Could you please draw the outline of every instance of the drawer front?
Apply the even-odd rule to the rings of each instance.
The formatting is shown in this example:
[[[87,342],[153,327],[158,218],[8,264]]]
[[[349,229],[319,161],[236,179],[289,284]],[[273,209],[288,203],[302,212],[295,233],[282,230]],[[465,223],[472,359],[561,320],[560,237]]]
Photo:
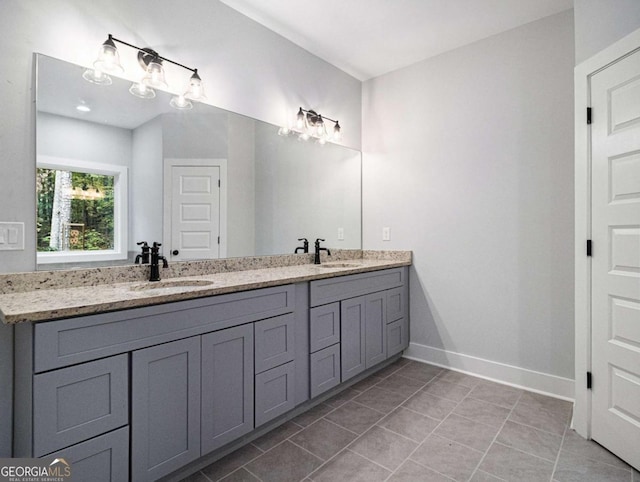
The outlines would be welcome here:
[[[295,337],[295,319],[292,313],[290,314],[256,322],[254,325],[255,349],[255,372],[260,373],[273,368],[284,364],[293,360],[295,355],[295,349],[294,345]]]
[[[117,430],[78,444],[50,455],[47,457],[62,458],[71,465],[72,480],[77,481],[106,482],[125,482],[129,480],[129,430],[127,426]]]
[[[390,323],[406,316],[407,306],[407,291],[406,287],[402,287],[387,291],[387,323]]]
[[[310,286],[310,306],[317,306],[351,298],[370,293],[394,288],[402,286],[406,283],[406,274],[407,272],[405,268],[393,268],[372,272],[329,278],[321,280],[311,281]]]
[[[310,350],[312,353],[340,342],[340,304],[338,302],[310,309]]]
[[[409,343],[408,324],[408,318],[403,318],[387,325],[387,357],[390,357],[399,353],[408,347]]]
[[[336,344],[310,355],[310,360],[311,398],[315,397],[338,385],[341,381],[340,344]]]
[[[294,377],[295,367],[293,361],[286,364],[256,375],[255,380],[255,428],[287,412],[295,407],[294,391],[295,393]]]
[[[107,432],[127,424],[128,420],[128,354],[109,358],[34,376],[33,394],[34,414],[34,456],[41,456]]]
[[[284,285],[275,287],[146,307],[35,324],[35,371],[38,372],[100,358],[210,332],[293,312],[295,305],[294,285]]]

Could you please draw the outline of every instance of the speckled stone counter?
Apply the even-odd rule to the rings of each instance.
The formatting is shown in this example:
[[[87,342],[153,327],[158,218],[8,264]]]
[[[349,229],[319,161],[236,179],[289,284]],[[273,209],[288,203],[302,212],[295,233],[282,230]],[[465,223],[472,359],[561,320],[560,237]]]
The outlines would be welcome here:
[[[323,256],[323,265],[312,265],[313,255],[294,255],[241,258],[174,263],[167,269],[161,269],[162,282],[147,282],[149,266],[135,266],[10,274],[0,275],[0,319],[6,324],[43,321],[138,307],[261,288],[410,265],[412,260],[411,251],[383,251],[335,250],[332,257]],[[171,284],[177,281],[189,283],[194,280],[201,285],[191,286],[177,286]]]

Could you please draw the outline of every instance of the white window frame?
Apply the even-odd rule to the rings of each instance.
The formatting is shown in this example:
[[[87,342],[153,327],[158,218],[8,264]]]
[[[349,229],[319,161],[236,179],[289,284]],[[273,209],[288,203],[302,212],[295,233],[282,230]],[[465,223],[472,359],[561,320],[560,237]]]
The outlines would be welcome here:
[[[128,205],[128,170],[126,166],[93,162],[39,155],[37,159],[37,168],[51,169],[114,176],[114,250],[76,251],[37,252],[37,264],[43,264],[100,261],[121,260],[127,259],[128,255],[127,249]]]

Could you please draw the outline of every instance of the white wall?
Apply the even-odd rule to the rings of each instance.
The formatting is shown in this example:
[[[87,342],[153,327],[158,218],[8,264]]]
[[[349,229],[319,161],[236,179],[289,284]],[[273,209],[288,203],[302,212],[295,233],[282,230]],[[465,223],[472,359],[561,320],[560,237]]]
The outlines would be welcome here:
[[[366,82],[363,91],[363,113],[364,249],[412,249],[415,257],[411,275],[411,342],[563,377],[573,378],[573,15],[569,10]],[[381,242],[382,227],[391,227],[391,242]]]
[[[582,62],[626,35],[640,27],[640,0],[574,0],[575,38],[575,61],[576,65]]]

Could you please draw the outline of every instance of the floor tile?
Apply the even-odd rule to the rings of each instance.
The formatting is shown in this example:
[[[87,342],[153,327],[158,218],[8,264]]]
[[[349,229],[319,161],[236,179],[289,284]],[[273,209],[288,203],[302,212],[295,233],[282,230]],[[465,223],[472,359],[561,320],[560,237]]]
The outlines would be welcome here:
[[[251,473],[256,475],[260,479],[265,482],[297,482],[303,479],[322,464],[322,460],[288,441],[285,441],[251,462],[246,467]]]
[[[398,468],[407,457],[414,451],[418,444],[403,437],[378,426],[374,426],[367,432],[349,446],[349,450],[359,454],[379,464],[392,471]]]
[[[465,386],[469,388],[474,388],[481,380],[481,379],[459,372],[451,370],[445,370],[439,374],[438,378],[448,382],[457,384]]]
[[[509,417],[511,421],[527,425],[562,436],[569,421],[570,409],[566,408],[559,409],[550,407],[543,404],[534,404],[518,402]]]
[[[406,397],[402,395],[380,389],[376,387],[371,388],[354,399],[357,402],[384,413],[389,413],[405,401]]]
[[[211,482],[209,478],[208,478],[201,472],[196,472],[196,473],[189,476],[181,480],[181,482]]]
[[[207,477],[213,481],[217,481],[262,454],[260,450],[252,445],[246,445],[214,463],[201,470]]]
[[[450,414],[438,427],[434,433],[440,436],[457,442],[483,452],[487,450],[493,441],[498,431],[497,427],[484,424],[465,418],[455,414]]]
[[[412,395],[422,388],[425,384],[424,382],[411,378],[404,377],[397,374],[393,374],[376,385],[377,388],[383,389],[389,391],[408,397]]]
[[[510,410],[490,403],[470,398],[467,398],[455,407],[454,412],[455,413],[479,422],[499,427],[501,427],[504,422],[507,418],[510,412]]]
[[[303,427],[306,427],[325,415],[334,410],[334,408],[324,403],[322,403],[305,412],[299,415],[292,420],[295,423]]]
[[[418,392],[418,393],[405,402],[403,406],[438,420],[442,420],[447,417],[452,410],[456,407],[457,403],[452,401],[430,395],[430,394],[423,392]]]
[[[509,409],[514,407],[523,392],[522,390],[496,383],[484,380],[481,380],[478,384],[469,394],[470,397],[476,399],[492,403]]]
[[[429,381],[443,371],[441,368],[423,363],[411,361],[411,362],[403,367],[396,373],[409,378],[414,378],[425,382]]]
[[[480,470],[477,470],[474,474],[470,481],[471,482],[500,482],[504,481],[504,480]]]
[[[469,479],[482,457],[483,453],[473,449],[434,435],[428,437],[410,457],[413,461],[430,468],[437,472],[459,481],[465,481]]]
[[[250,473],[244,468],[241,468],[222,479],[221,478],[221,482],[260,482],[260,479],[259,479]]]
[[[470,388],[443,380],[439,378],[435,378],[421,390],[432,395],[458,402],[464,399],[468,395],[471,390]]]
[[[323,419],[321,419],[299,432],[288,440],[300,446],[324,460],[328,460],[357,438],[357,435]]]
[[[534,482],[541,481],[548,482],[551,478],[554,466],[553,463],[514,449],[498,443],[494,443],[487,453],[479,469],[490,474],[494,475],[506,480]]]
[[[389,480],[389,482],[450,482],[453,480],[416,463],[408,459],[394,474]]]
[[[572,429],[567,429],[564,436],[562,450],[568,452],[583,456],[593,460],[605,463],[626,469],[630,467],[623,461],[603,447],[593,441],[587,440],[583,438]]]
[[[557,466],[554,475],[554,480],[561,482],[632,482],[632,471],[628,469],[624,469],[590,459],[584,456],[567,452],[562,450],[559,457]]]
[[[370,482],[383,481],[392,473],[376,464],[349,450],[345,450],[329,462],[319,470],[309,476],[313,481],[320,482],[336,482],[340,481],[359,482]]]
[[[290,421],[288,421],[259,438],[253,441],[253,444],[263,451],[267,451],[292,435],[300,431],[302,427]]]
[[[367,390],[378,383],[384,379],[378,376],[377,375],[372,375],[349,387],[357,391],[362,392]]]
[[[330,406],[336,408],[342,405],[355,397],[361,393],[350,388],[348,388],[334,396],[324,402],[325,403]]]
[[[405,364],[401,364],[397,362],[391,364],[384,368],[376,372],[375,373],[376,376],[381,378],[385,378],[395,373],[401,368],[406,365]]]
[[[543,431],[527,426],[507,421],[498,436],[496,441],[500,443],[548,460],[555,463],[562,441],[562,436]]]
[[[435,428],[441,422],[405,408],[399,407],[377,423],[379,425],[399,434],[409,438],[417,442],[422,442]]]
[[[362,434],[384,416],[382,413],[355,402],[348,402],[326,416],[327,419],[349,430],[358,434]]]

